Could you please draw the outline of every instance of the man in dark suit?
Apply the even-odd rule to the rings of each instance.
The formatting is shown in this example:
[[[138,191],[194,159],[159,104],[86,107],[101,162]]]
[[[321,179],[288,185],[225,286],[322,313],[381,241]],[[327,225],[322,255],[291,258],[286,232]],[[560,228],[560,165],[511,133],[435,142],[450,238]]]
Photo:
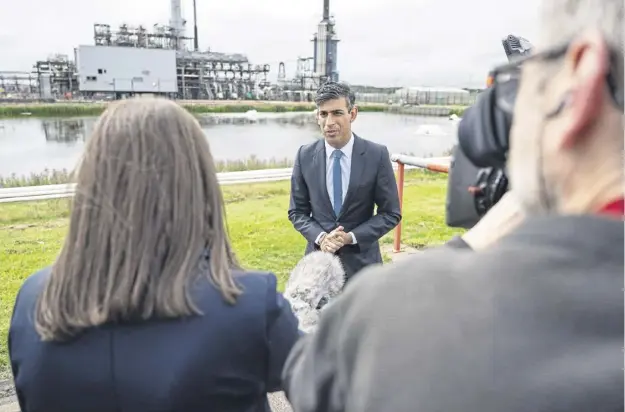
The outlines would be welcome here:
[[[355,96],[347,85],[328,81],[318,89],[316,98],[318,123],[325,139],[300,147],[296,155],[291,184],[291,195],[288,216],[293,225],[308,241],[305,253],[321,250],[337,254],[342,262],[348,279],[361,269],[369,265],[382,262],[378,240],[396,226],[402,219],[396,183],[387,147],[363,139],[352,133],[351,124],[356,118],[358,113],[355,103]],[[378,207],[374,216],[374,205]]]
[[[513,197],[523,219],[500,239],[475,253],[443,246],[390,265],[363,270],[347,289],[322,311],[315,332],[299,340],[291,351],[282,376],[286,395],[297,412],[437,412],[529,412],[623,411],[624,258],[625,172],[623,131],[624,117],[623,0],[584,1],[544,0],[539,51],[526,59],[495,69],[496,107],[513,115],[507,166]]]

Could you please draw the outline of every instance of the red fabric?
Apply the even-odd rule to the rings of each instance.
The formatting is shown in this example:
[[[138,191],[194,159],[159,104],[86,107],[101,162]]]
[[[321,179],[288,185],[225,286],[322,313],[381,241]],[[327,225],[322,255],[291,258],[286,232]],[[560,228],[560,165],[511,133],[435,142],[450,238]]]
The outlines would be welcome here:
[[[600,214],[611,215],[620,217],[622,219],[625,214],[625,199],[622,198],[617,200],[610,203],[602,208],[597,212]]]

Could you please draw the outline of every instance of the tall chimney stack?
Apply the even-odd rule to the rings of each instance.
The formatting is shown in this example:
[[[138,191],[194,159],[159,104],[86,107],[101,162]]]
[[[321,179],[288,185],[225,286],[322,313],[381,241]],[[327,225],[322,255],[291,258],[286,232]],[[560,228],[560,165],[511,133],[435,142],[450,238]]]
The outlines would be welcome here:
[[[329,0],[324,0],[323,19],[323,21],[328,21],[330,17],[330,4]]]
[[[194,51],[199,51],[198,27],[197,24],[197,17],[196,0],[193,0],[193,7],[194,27]]]

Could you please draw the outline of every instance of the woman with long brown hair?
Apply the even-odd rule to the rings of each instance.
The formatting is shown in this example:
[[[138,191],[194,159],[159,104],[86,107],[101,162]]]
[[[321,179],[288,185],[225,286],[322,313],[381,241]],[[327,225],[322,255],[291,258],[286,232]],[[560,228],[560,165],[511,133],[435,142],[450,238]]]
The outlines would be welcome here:
[[[276,290],[276,278],[272,273],[244,272],[237,262],[228,239],[223,200],[207,140],[195,118],[172,101],[157,98],[130,99],[111,105],[101,117],[87,143],[77,174],[77,185],[70,216],[69,232],[56,263],[28,278],[19,292],[10,328],[9,349],[15,384],[22,412],[201,411],[268,411],[266,393],[280,390],[280,372],[290,349],[298,337],[297,321],[283,297]]]

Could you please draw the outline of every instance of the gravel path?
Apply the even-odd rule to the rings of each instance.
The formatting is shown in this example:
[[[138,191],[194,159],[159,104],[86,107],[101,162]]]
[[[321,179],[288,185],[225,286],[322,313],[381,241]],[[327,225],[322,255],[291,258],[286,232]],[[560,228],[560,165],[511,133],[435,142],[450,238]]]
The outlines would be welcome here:
[[[292,409],[290,405],[283,392],[273,393],[269,394],[269,401],[271,408],[273,412],[292,412]]]

